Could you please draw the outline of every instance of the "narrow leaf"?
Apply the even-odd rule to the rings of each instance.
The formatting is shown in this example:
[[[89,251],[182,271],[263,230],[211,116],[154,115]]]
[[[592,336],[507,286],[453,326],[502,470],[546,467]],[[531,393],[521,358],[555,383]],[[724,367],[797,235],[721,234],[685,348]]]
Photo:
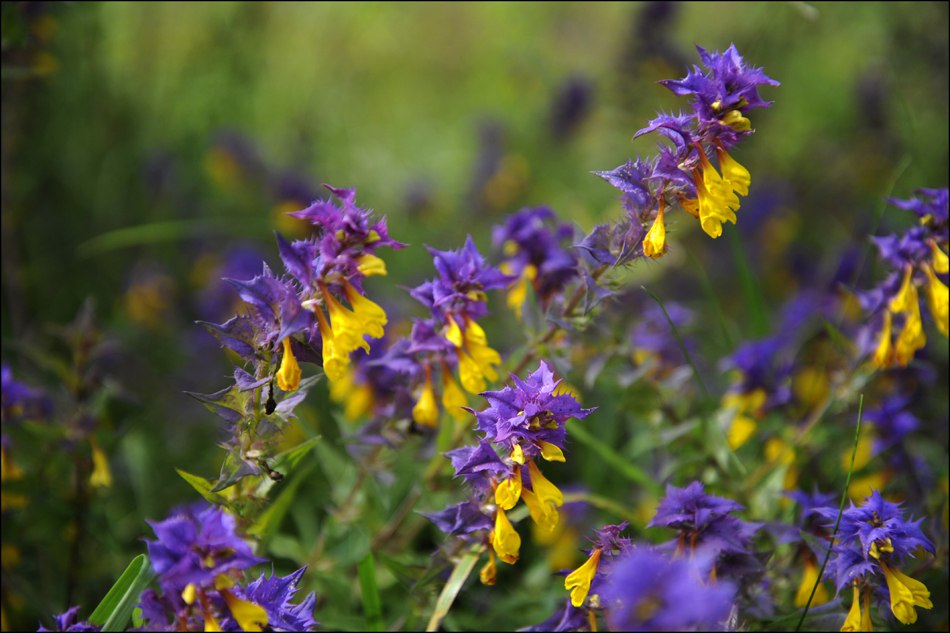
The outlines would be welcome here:
[[[367,631],[383,631],[382,607],[375,574],[375,561],[371,551],[358,563],[358,573],[366,622]]]
[[[107,631],[124,631],[134,611],[138,604],[140,595],[155,576],[148,560],[144,554],[135,557],[90,616],[89,621]]]
[[[176,472],[190,485],[206,500],[210,503],[217,505],[226,505],[226,499],[212,490],[212,483],[202,477],[187,472],[181,469],[176,469]]]
[[[484,548],[483,544],[478,544],[471,547],[462,557],[455,566],[450,576],[438,598],[434,610],[426,628],[426,632],[433,632],[438,630],[441,623],[450,610],[455,599],[474,567]]]

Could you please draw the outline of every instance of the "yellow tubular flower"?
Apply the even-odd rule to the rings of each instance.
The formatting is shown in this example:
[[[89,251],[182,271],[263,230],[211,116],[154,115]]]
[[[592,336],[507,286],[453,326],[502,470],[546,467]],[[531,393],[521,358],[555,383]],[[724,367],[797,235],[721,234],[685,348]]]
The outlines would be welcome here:
[[[464,394],[454,381],[447,369],[443,368],[443,389],[442,402],[444,410],[448,412],[457,422],[467,418],[467,413],[462,407],[467,406],[467,400]]]
[[[869,614],[866,622],[862,615],[860,605],[860,591],[856,583],[853,586],[853,595],[852,604],[844,623],[839,631],[846,632],[871,631]],[[864,627],[867,623],[867,628]]]
[[[552,483],[544,477],[538,468],[534,461],[528,462],[529,475],[532,489],[540,502],[549,502],[560,508],[564,501],[562,492]]]
[[[537,268],[531,264],[527,264],[520,275],[513,284],[508,292],[506,302],[509,307],[515,312],[519,320],[523,318],[523,307],[528,295],[528,285],[534,282],[537,276]],[[510,274],[510,266],[501,266],[502,273]]]
[[[291,391],[296,390],[299,386],[301,378],[301,370],[292,350],[290,337],[283,338],[283,354],[280,367],[276,375],[278,386],[284,391]]]
[[[521,495],[522,491],[522,483],[520,467],[515,466],[513,475],[497,485],[494,496],[496,505],[503,510],[509,510],[515,506]]]
[[[926,289],[926,295],[928,306],[939,331],[946,337],[950,331],[950,297],[950,292],[948,292],[948,286],[942,283],[930,266],[924,265],[923,269],[928,279],[928,283]]]
[[[664,219],[664,202],[661,197],[659,204],[658,212],[653,224],[644,239],[643,244],[643,251],[645,256],[653,258],[657,258],[663,255],[665,248],[666,233]]]
[[[910,311],[913,305],[917,303],[917,295],[916,288],[912,282],[912,277],[913,269],[909,264],[905,269],[905,272],[901,286],[897,293],[892,299],[889,304],[889,310],[894,313]]]
[[[559,514],[556,507],[552,504],[548,502],[542,502],[531,490],[523,489],[521,492],[521,498],[525,503],[528,508],[530,516],[535,523],[542,531],[551,532],[557,527],[559,520]]]
[[[94,467],[89,479],[89,484],[94,487],[102,487],[107,488],[112,486],[112,477],[111,472],[107,458],[95,440],[96,439],[90,437],[90,442]]]
[[[943,274],[950,272],[950,258],[948,258],[948,254],[943,252],[933,240],[930,243],[932,254],[933,269],[936,273]]]
[[[432,384],[431,378],[427,367],[427,372],[426,381],[419,399],[412,410],[413,419],[417,423],[424,426],[435,427],[437,423],[439,413]]]
[[[795,597],[794,605],[798,608],[802,608],[806,605],[811,594],[812,589],[818,579],[818,569],[814,560],[809,559],[805,562],[803,576]],[[811,605],[818,606],[826,603],[830,600],[827,590],[823,584],[818,584]]]
[[[365,276],[380,275],[387,276],[387,270],[385,262],[378,257],[372,254],[367,253],[358,258],[357,269]]]
[[[916,351],[926,346],[926,335],[924,334],[919,305],[917,301],[917,292],[915,287],[911,286],[911,291],[909,295],[913,299],[907,312],[904,325],[894,344],[894,362],[901,366],[906,366],[912,359]]]
[[[495,527],[492,533],[492,545],[499,559],[509,564],[514,564],[518,560],[521,541],[520,536],[514,529],[507,517],[504,510],[498,508],[496,515]]]
[[[330,294],[328,290],[324,289],[323,294],[329,317],[329,321],[338,355],[345,359],[347,365],[349,361],[349,354],[358,348],[363,348],[365,352],[369,352],[369,345],[363,337],[366,333],[359,315],[355,312],[346,308],[340,301]]]
[[[911,624],[917,621],[916,607],[931,609],[933,605],[930,599],[930,593],[924,584],[891,568],[884,561],[879,562],[884,573],[890,595],[891,610],[896,618],[904,624]]]
[[[317,317],[322,339],[322,352],[324,373],[331,382],[344,379],[349,362],[348,354],[342,353],[336,342],[333,332],[322,310],[315,305],[312,309]]]
[[[892,316],[889,311],[885,311],[883,324],[880,336],[879,342],[872,357],[872,364],[879,369],[883,369],[891,366],[891,359],[893,354],[891,342],[892,334]]]
[[[382,338],[384,334],[384,327],[388,321],[386,313],[379,305],[362,295],[348,282],[344,282],[343,286],[345,295],[362,326],[363,333],[375,338]]]
[[[234,595],[228,590],[220,590],[220,593],[224,599],[233,617],[243,631],[252,632],[257,632],[262,631],[264,626],[268,625],[268,617],[265,609],[258,605],[240,598]]]
[[[521,465],[524,465],[525,461],[523,450],[520,444],[516,444],[512,450],[510,457],[511,456],[512,461]]]
[[[599,548],[593,550],[592,554],[585,563],[568,575],[565,579],[565,589],[570,591],[572,605],[577,609],[584,603],[597,570],[602,552]]]
[[[464,334],[453,318],[449,316],[449,325],[445,336],[457,349],[460,380],[463,388],[471,393],[479,393],[487,388],[485,379],[494,380],[499,376],[494,366],[501,364],[501,358],[497,351],[488,346],[484,330],[473,320],[466,318]]]
[[[495,561],[494,550],[489,550],[489,559],[481,569],[479,575],[481,583],[488,586],[492,586],[495,584],[497,575],[497,569]]]
[[[751,183],[751,175],[745,167],[736,161],[724,150],[718,148],[717,153],[718,157],[723,179],[736,194],[743,196],[748,195],[749,187]]]
[[[539,442],[541,450],[541,457],[547,461],[565,462],[566,461],[562,450],[557,446],[551,443],[542,440]]]

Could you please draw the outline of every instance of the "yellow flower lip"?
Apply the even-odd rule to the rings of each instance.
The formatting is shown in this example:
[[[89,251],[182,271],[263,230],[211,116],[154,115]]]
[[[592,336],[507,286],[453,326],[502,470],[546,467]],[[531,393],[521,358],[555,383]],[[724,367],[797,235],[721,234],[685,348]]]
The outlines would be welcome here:
[[[278,386],[285,392],[293,391],[299,388],[302,373],[301,369],[293,353],[291,343],[291,339],[289,336],[283,339],[283,353],[281,363],[276,376]]]
[[[571,592],[571,603],[575,608],[579,607],[584,603],[597,570],[602,553],[602,549],[596,548],[593,551],[587,561],[568,575],[565,579],[565,589]]]

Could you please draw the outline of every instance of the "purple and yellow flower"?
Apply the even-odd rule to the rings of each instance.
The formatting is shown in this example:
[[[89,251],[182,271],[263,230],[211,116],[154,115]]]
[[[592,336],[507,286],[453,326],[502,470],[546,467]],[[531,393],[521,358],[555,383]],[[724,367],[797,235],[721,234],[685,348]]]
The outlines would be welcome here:
[[[934,545],[919,528],[923,519],[907,521],[899,505],[885,500],[878,491],[873,491],[860,508],[852,505],[842,513],[839,530],[828,569],[835,575],[838,592],[850,585],[853,593],[852,605],[841,631],[870,630],[870,603],[882,596],[896,619],[904,624],[911,624],[917,621],[916,608],[932,609],[929,591],[924,584],[902,573],[898,568],[905,564],[907,558],[915,558],[923,552],[935,553]],[[836,508],[822,510],[823,517],[833,522],[838,514]],[[878,574],[883,575],[886,588],[881,586]]]

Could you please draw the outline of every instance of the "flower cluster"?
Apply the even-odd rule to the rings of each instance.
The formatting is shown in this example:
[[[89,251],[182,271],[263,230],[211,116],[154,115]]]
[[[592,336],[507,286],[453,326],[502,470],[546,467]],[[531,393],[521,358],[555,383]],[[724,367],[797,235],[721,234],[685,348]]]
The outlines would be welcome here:
[[[472,498],[428,517],[441,529],[451,534],[468,534],[488,529],[489,561],[481,570],[482,583],[494,584],[496,574],[495,557],[511,565],[518,561],[521,539],[507,515],[520,500],[524,502],[533,521],[544,531],[551,532],[559,522],[558,508],[565,502],[562,492],[540,472],[536,459],[564,462],[565,425],[568,419],[584,419],[593,409],[583,409],[572,396],[558,391],[560,383],[542,360],[538,369],[523,381],[512,374],[515,386],[482,393],[490,405],[483,411],[473,411],[483,437],[477,446],[457,449],[447,453],[458,477],[463,478],[472,489]]]
[[[923,294],[937,328],[946,338],[950,329],[948,322],[948,272],[950,268],[947,252],[950,240],[950,223],[948,219],[948,189],[919,189],[916,197],[908,200],[890,199],[890,203],[903,210],[912,211],[919,219],[919,223],[900,235],[890,235],[873,238],[881,258],[893,271],[880,285],[858,295],[864,309],[873,317],[871,327],[878,332],[871,359],[874,366],[881,369],[907,365],[926,343],[921,314],[918,288]]]
[[[852,505],[842,513],[838,534],[828,568],[835,577],[838,592],[851,585],[853,597],[852,604],[841,631],[871,631],[870,602],[879,600],[890,607],[892,613],[902,624],[911,624],[917,621],[916,607],[932,609],[929,591],[924,584],[904,574],[898,568],[910,557],[915,558],[925,551],[935,555],[934,544],[920,531],[921,520],[906,521],[899,505],[885,500],[878,491],[873,491],[860,508]],[[834,522],[837,516],[836,507],[819,510],[827,520]],[[884,576],[885,586],[880,585],[879,574]]]
[[[382,245],[400,249],[403,245],[389,238],[385,220],[376,219],[355,204],[355,190],[326,187],[334,198],[317,201],[291,216],[311,223],[315,232],[310,238],[289,242],[277,233],[277,242],[285,273],[278,277],[264,264],[263,273],[249,280],[228,280],[237,290],[247,309],[222,324],[205,324],[224,346],[236,352],[253,369],[250,373],[238,367],[234,386],[210,396],[198,396],[231,423],[234,436],[227,446],[233,462],[242,464],[238,473],[232,472],[228,479],[259,472],[261,460],[267,455],[275,428],[279,428],[291,415],[293,406],[302,399],[310,383],[305,383],[298,398],[288,394],[302,389],[300,361],[322,362],[324,372],[331,382],[346,380],[351,354],[358,349],[371,350],[365,337],[382,338],[387,320],[384,310],[364,295],[362,283],[365,276],[386,274],[386,265],[375,253]]]
[[[565,286],[577,276],[578,257],[571,251],[564,248],[564,244],[572,239],[574,233],[571,225],[557,224],[554,212],[548,207],[524,208],[509,216],[504,225],[495,227],[493,234],[493,243],[503,249],[504,259],[499,269],[514,278],[508,293],[507,304],[521,319],[525,302],[528,297],[528,285],[532,287],[543,309],[547,308],[553,298],[564,291]]]
[[[140,607],[146,630],[164,631],[189,630],[249,631],[256,630],[295,631],[314,630],[316,624],[312,615],[316,597],[312,593],[298,605],[291,602],[305,568],[283,578],[273,574],[268,578],[262,575],[251,583],[242,585],[245,569],[266,561],[254,555],[250,545],[236,533],[234,517],[217,508],[200,504],[174,513],[164,521],[150,522],[157,540],[147,542],[150,560],[158,575],[159,591],[148,589],[141,595]]]
[[[705,70],[694,66],[683,79],[660,82],[675,94],[690,97],[691,113],[660,114],[634,136],[657,132],[672,144],[660,147],[658,156],[629,162],[609,171],[595,172],[623,193],[622,200],[628,215],[627,222],[620,227],[626,257],[643,256],[657,258],[666,252],[665,211],[675,203],[698,219],[704,232],[716,239],[722,234],[722,222],[736,222],[740,196],[748,195],[751,177],[748,171],[728,153],[754,131],[747,115],[751,109],[770,106],[758,94],[759,85],[780,85],[758,68],[748,66],[732,44],[724,53],[711,53],[697,46]],[[713,156],[718,164],[718,170],[712,163]],[[644,233],[644,227],[651,222],[649,230]]]
[[[410,294],[430,311],[430,317],[414,321],[408,352],[420,355],[424,381],[412,413],[415,423],[432,428],[437,424],[439,413],[433,381],[433,372],[441,368],[442,382],[442,406],[457,419],[464,419],[462,408],[468,402],[452,376],[452,368],[457,367],[461,386],[474,395],[486,389],[486,380],[493,381],[499,377],[496,368],[501,362],[500,354],[489,345],[484,331],[476,321],[487,313],[485,290],[505,287],[511,278],[488,264],[468,236],[464,247],[455,251],[440,251],[429,247],[439,276],[412,289]]]

